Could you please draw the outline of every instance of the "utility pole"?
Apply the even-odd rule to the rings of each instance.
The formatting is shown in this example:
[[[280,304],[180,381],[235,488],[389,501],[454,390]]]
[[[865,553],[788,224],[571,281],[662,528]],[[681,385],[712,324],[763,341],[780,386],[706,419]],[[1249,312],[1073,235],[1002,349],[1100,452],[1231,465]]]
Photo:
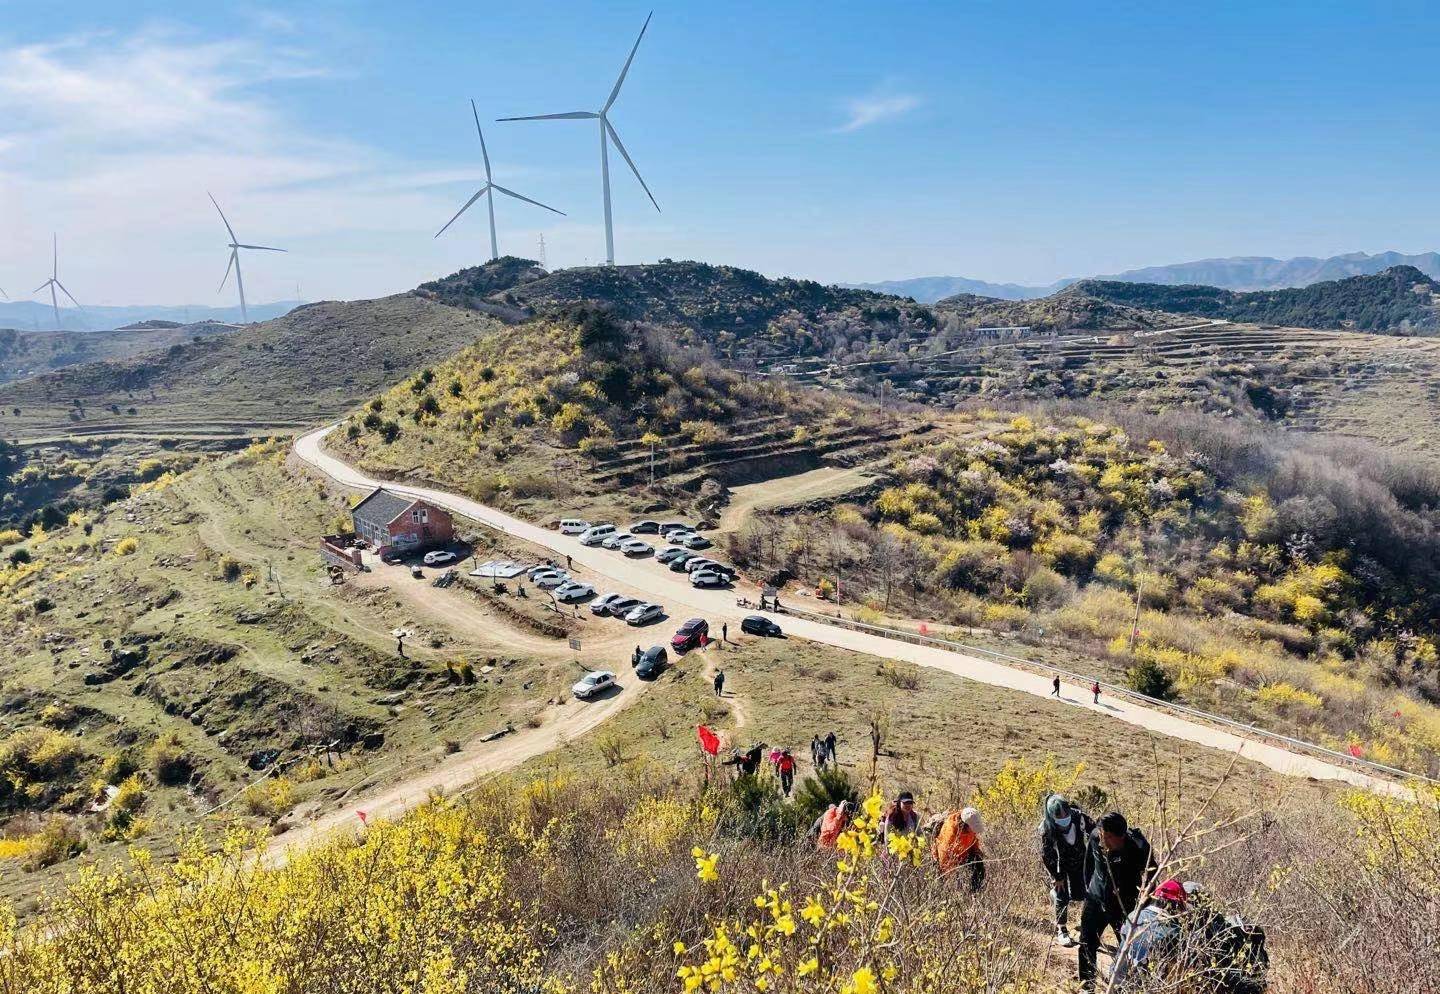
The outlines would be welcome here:
[[[1133,655],[1138,632],[1143,592],[1143,575],[1137,571],[1137,586],[1134,618],[1129,639],[1129,652]]]

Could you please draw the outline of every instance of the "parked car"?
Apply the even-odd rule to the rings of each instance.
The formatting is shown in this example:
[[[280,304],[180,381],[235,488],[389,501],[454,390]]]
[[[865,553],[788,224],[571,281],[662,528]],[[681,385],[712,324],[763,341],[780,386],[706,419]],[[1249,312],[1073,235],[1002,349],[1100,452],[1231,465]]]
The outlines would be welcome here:
[[[591,526],[579,534],[579,540],[582,545],[591,546],[599,545],[606,539],[615,533],[617,528],[612,524],[604,523]]]
[[[686,551],[675,557],[669,562],[669,570],[676,572],[686,572],[686,567],[691,559],[696,558],[696,553]]]
[[[456,561],[457,557],[454,553],[444,550],[437,550],[426,553],[423,557],[423,561],[424,565],[435,566],[443,565]]]
[[[629,527],[629,531],[635,534],[657,534],[660,529],[660,523],[652,520],[642,520],[631,524]]]
[[[661,605],[647,602],[639,604],[626,613],[624,617],[628,625],[635,626],[641,626],[660,619],[664,613]]]
[[[411,567],[410,571],[413,578],[418,579],[423,579],[424,574],[420,566],[416,565]]]
[[[540,574],[533,579],[536,586],[544,590],[552,590],[558,588],[571,580],[570,576],[562,571],[553,571]]]
[[[704,557],[696,557],[686,562],[686,570],[692,573],[701,569],[705,569],[734,577],[737,573],[732,567]]]
[[[636,538],[632,538],[620,545],[619,550],[627,556],[638,557],[642,557],[650,555],[654,553],[654,548],[647,543]]]
[[[671,640],[671,647],[679,652],[684,652],[701,644],[702,639],[708,636],[708,622],[702,618],[692,618],[684,623],[676,632]]]
[[[602,691],[615,685],[616,679],[614,673],[609,671],[595,671],[586,674],[583,678],[572,686],[572,692],[577,699],[587,699]]]
[[[692,530],[689,526],[682,522],[676,522],[672,521],[663,523],[659,526],[659,534],[666,536],[675,531],[688,531]]]
[[[724,574],[706,569],[696,571],[691,575],[690,582],[694,588],[715,588],[727,586],[734,581]]]
[[[552,563],[546,562],[531,567],[525,571],[532,581],[542,574],[549,573],[563,572]]]
[[[594,595],[595,591],[592,585],[586,583],[570,580],[560,585],[553,593],[558,601],[568,603],[578,601]]]
[[[636,668],[637,677],[647,680],[656,678],[664,669],[668,663],[668,654],[665,648],[657,645],[650,648],[642,654]]]
[[[578,535],[582,533],[590,527],[590,522],[579,519],[561,519],[559,526],[559,530],[562,534],[569,535]]]
[[[600,544],[602,548],[613,550],[619,549],[624,543],[631,540],[635,537],[627,532],[618,532],[618,531],[602,540]]]
[[[682,543],[686,548],[694,550],[700,550],[712,547],[712,542],[705,537],[696,533],[689,533],[684,538]]]
[[[609,614],[612,604],[627,599],[624,595],[612,592],[600,595],[591,602],[590,609],[593,615],[602,616]]]
[[[695,534],[687,529],[677,529],[664,534],[667,542],[673,545],[683,545],[688,536]]]
[[[741,632],[766,637],[782,637],[783,633],[781,627],[773,621],[760,615],[751,615],[743,619],[741,625]]]
[[[686,550],[676,547],[664,549],[656,555],[657,562],[668,565],[677,558],[688,554]]]
[[[605,612],[611,617],[624,618],[629,612],[643,603],[640,598],[629,596],[620,596],[615,600],[611,602]]]

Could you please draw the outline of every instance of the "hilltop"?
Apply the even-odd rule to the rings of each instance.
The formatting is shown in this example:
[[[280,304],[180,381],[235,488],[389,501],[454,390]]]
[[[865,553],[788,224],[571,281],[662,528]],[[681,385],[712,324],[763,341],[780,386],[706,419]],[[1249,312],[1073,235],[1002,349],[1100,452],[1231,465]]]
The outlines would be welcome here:
[[[233,332],[237,326],[210,322],[186,325],[172,322],[150,321],[110,331],[78,332],[67,331],[39,332],[0,329],[0,383],[33,377],[65,367],[85,363],[128,358],[206,337],[222,336]]]
[[[1358,276],[1291,289],[1239,292],[1207,286],[1173,286],[1088,280],[1076,284],[1065,292],[1076,292],[1115,304],[1245,323],[1326,329],[1342,329],[1403,334],[1440,332],[1440,284],[1412,266],[1397,266],[1373,275]]]
[[[1163,308],[1111,301],[1087,292],[1082,284],[1062,290],[1050,296],[1033,300],[1011,301],[966,294],[947,297],[934,305],[934,311],[960,330],[981,327],[1025,327],[1035,331],[1106,330],[1143,330],[1176,324],[1174,316],[1163,313]]]

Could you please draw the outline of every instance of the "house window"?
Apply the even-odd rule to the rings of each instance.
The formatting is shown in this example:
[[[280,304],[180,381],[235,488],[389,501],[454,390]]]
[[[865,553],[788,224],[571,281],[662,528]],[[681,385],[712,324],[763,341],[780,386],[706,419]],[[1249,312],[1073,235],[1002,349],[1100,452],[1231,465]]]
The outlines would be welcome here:
[[[412,521],[416,523],[426,523],[428,519],[427,509],[422,507],[411,509]]]

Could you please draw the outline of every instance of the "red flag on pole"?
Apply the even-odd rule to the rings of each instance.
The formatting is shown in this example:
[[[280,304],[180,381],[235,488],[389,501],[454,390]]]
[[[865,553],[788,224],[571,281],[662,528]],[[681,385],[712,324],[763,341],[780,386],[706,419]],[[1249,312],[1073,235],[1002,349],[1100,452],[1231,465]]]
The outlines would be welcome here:
[[[720,747],[720,738],[704,724],[697,726],[697,734],[703,751],[712,756],[718,755]]]
[[[367,812],[361,810],[357,810],[356,813],[357,816],[362,823],[368,826],[367,817],[368,817]]]

